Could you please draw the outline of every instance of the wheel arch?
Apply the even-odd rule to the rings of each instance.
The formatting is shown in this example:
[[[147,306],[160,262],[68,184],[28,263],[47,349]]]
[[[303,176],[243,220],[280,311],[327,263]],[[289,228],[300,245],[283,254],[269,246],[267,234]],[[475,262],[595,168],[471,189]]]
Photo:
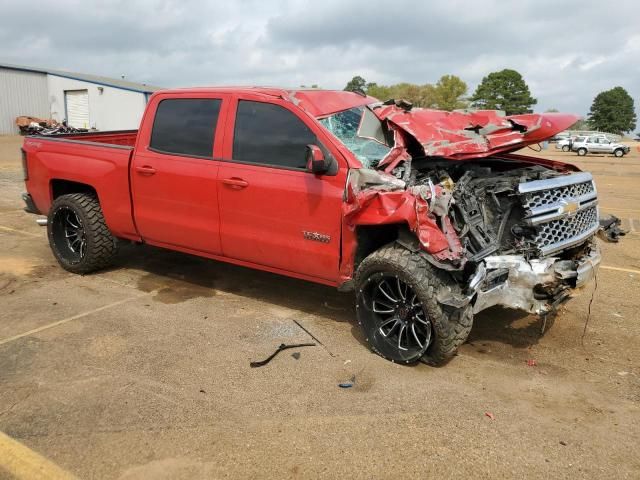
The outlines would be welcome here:
[[[95,195],[98,199],[98,194],[95,188],[91,185],[84,183],[63,179],[51,179],[50,184],[51,201],[63,195],[77,193],[82,193]]]
[[[372,253],[410,233],[409,227],[407,223],[392,223],[390,224],[360,225],[356,226],[356,247],[353,270],[355,272],[362,261]]]

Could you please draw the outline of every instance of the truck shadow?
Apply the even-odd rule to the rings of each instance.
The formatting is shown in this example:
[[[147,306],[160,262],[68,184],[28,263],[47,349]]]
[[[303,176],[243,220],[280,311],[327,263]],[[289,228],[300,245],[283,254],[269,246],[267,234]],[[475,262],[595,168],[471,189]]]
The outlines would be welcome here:
[[[542,335],[543,320],[536,316],[525,312],[495,306],[476,314],[472,330],[467,341],[470,344],[480,344],[485,341],[499,342],[520,349],[526,348],[538,343]],[[550,328],[552,323],[549,319],[545,329]]]
[[[367,345],[359,327],[355,321],[355,308],[352,294],[339,292],[334,288],[305,281],[163,249],[147,246],[124,245],[121,249],[114,269],[125,268],[145,272],[137,279],[137,287],[144,291],[155,291],[154,300],[164,303],[179,303],[194,298],[215,296],[217,291],[243,296],[287,308],[339,322],[347,322],[352,324],[351,332],[355,339],[363,345]],[[520,349],[536,344],[541,337],[542,321],[533,315],[499,307],[494,307],[476,315],[468,342],[482,353],[482,344],[486,341],[502,343]]]
[[[214,296],[219,291],[252,298],[310,314],[329,316],[335,321],[348,322],[353,319],[355,310],[351,295],[338,292],[335,288],[279,275],[172,251],[148,246],[124,245],[117,258],[115,269],[122,268],[137,270],[144,272],[137,282],[137,287],[143,291],[157,291],[153,300],[165,303],[179,303],[193,298]]]

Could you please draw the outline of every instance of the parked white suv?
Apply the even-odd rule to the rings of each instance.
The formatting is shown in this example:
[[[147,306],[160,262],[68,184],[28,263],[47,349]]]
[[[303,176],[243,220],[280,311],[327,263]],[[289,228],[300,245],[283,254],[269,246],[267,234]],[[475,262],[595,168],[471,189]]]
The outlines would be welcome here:
[[[612,154],[618,157],[622,157],[630,151],[630,147],[623,144],[614,142],[601,135],[594,135],[590,136],[581,136],[574,139],[571,146],[571,150],[577,152],[578,155],[583,156],[589,153],[601,153]]]

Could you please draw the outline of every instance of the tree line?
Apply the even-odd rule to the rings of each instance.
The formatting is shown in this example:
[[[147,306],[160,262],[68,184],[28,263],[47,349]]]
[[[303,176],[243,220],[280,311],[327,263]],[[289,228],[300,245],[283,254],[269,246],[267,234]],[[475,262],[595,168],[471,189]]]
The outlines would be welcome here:
[[[468,96],[468,86],[462,79],[454,75],[444,75],[434,84],[415,84],[404,82],[392,85],[380,85],[374,82],[368,82],[361,76],[354,76],[347,84],[343,90],[364,93],[380,100],[397,99],[407,100],[417,107],[430,108],[449,111],[468,108],[502,110],[508,115],[531,113],[538,100],[531,95],[529,87],[520,73],[512,69],[506,69],[491,73],[484,77],[472,95]],[[601,92],[594,99],[587,119],[579,121],[575,128],[590,129],[619,134],[636,129],[636,117],[633,99],[624,88],[618,86],[609,90]],[[552,108],[547,111],[558,111]]]

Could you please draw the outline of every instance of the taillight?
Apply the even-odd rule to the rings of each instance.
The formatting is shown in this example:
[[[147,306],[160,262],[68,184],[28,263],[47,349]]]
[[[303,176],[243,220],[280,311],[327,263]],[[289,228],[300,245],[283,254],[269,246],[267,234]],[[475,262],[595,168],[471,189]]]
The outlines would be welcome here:
[[[22,148],[21,149],[21,157],[22,161],[23,175],[24,181],[27,181],[29,177],[28,176],[28,172],[27,155],[26,151]]]

